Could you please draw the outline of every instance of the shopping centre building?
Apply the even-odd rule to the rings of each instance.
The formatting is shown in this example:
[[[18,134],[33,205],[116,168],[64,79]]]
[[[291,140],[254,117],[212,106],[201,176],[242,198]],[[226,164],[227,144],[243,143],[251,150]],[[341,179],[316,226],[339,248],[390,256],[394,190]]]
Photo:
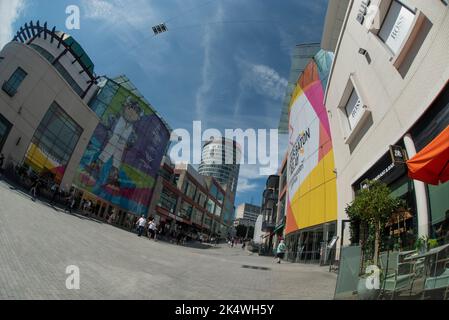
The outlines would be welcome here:
[[[337,233],[340,239],[339,245],[347,246],[351,243],[349,222],[345,212],[346,206],[353,201],[357,191],[364,187],[367,180],[380,180],[389,186],[393,195],[406,201],[406,212],[392,232],[404,249],[412,247],[418,235],[437,239],[436,227],[442,223],[449,208],[449,183],[433,186],[409,178],[407,167],[398,157],[407,160],[424,148],[449,125],[449,32],[449,9],[445,1],[391,0],[363,1],[349,1],[343,22],[343,26],[334,48],[335,54],[325,94],[325,103],[329,116],[337,177],[338,199],[338,216]],[[334,31],[333,24],[330,20],[324,31],[323,41],[331,38]],[[336,1],[330,1],[329,10],[336,10]]]
[[[5,157],[6,174],[27,188],[38,176],[42,180],[41,195],[49,194],[49,186],[55,182],[66,192],[75,189],[77,208],[85,200],[92,201],[92,213],[101,219],[107,219],[119,225],[129,224],[139,215],[147,215],[162,158],[167,150],[171,129],[126,77],[122,76],[114,79],[97,77],[94,72],[94,65],[85,51],[71,36],[37,24],[30,23],[21,28],[12,42],[6,45],[0,53],[0,82],[2,86],[0,93],[0,151]]]
[[[97,87],[93,64],[87,54],[73,38],[68,35],[32,23],[23,27],[14,40],[6,45],[0,53],[0,82],[2,86],[0,92],[0,151],[5,157],[5,168],[10,169],[18,165],[25,164],[30,172],[34,171],[53,179],[65,186],[70,186],[75,176],[80,160],[99,121],[94,111],[89,108],[88,102],[96,93]]]

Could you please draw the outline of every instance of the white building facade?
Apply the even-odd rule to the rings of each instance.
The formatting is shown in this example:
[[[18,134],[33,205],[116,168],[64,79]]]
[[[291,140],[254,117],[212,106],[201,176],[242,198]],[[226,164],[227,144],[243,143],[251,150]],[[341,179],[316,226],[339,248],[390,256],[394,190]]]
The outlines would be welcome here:
[[[406,166],[393,162],[390,152],[390,146],[395,146],[404,151],[405,156],[410,158],[422,149],[449,125],[449,8],[445,1],[395,0],[351,0],[347,6],[339,38],[335,45],[335,56],[325,95],[325,103],[329,116],[334,148],[337,177],[338,203],[338,220],[337,233],[340,237],[339,245],[350,245],[349,224],[344,208],[354,200],[356,193],[367,179],[380,180],[388,185],[395,196],[405,200],[412,217],[404,222],[415,238],[419,236],[435,237],[435,227],[444,220],[445,211],[449,209],[449,185],[431,186],[408,178]],[[335,23],[327,21],[323,37],[323,44],[328,44],[333,37]],[[331,1],[328,10],[336,10],[336,1]],[[337,19],[337,14],[328,12],[328,17]],[[400,229],[397,236],[402,236]]]

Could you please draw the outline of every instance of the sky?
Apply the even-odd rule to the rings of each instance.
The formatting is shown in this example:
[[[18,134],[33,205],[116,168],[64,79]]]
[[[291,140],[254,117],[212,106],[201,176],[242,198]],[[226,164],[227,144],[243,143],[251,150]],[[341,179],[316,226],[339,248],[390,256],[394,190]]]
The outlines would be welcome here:
[[[320,42],[328,0],[56,0],[0,0],[0,48],[12,39],[14,33],[26,22],[39,20],[70,34],[79,42],[95,64],[95,74],[113,77],[124,73],[173,129],[182,128],[192,132],[192,121],[201,121],[202,129],[215,128],[224,133],[224,129],[277,129],[291,64],[291,54],[295,44]],[[259,165],[241,165],[236,205],[246,202],[260,205],[267,176],[260,174]],[[71,4],[80,8],[80,30],[66,30],[66,9]],[[163,22],[167,24],[168,32],[155,37],[150,27]],[[281,162],[286,149],[287,138],[280,135],[277,159]],[[245,149],[246,154],[253,151]]]

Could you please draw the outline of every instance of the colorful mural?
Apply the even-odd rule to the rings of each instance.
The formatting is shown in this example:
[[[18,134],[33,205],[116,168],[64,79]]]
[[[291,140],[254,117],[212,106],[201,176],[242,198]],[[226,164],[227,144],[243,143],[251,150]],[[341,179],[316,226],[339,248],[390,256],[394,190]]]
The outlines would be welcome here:
[[[286,234],[302,229],[332,221],[337,220],[337,209],[336,176],[334,172],[334,157],[328,115],[324,103],[324,94],[330,69],[333,59],[332,53],[321,50],[311,60],[300,77],[292,96],[289,109],[288,183],[287,215],[286,224]]]
[[[96,129],[81,161],[75,182],[76,186],[89,192],[126,210],[139,215],[146,214],[161,161],[166,149],[169,139],[169,131],[161,120],[152,109],[131,91],[109,80],[91,106],[100,118],[100,123]]]

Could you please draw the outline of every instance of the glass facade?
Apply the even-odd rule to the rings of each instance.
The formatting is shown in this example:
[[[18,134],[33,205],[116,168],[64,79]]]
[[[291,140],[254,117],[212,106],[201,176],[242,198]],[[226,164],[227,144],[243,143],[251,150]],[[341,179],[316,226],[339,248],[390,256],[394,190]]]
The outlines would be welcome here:
[[[180,211],[179,212],[179,216],[187,220],[190,220],[192,216],[193,208],[193,206],[187,202],[183,201],[181,205]]]
[[[173,214],[176,208],[177,200],[177,196],[171,191],[165,188],[164,187],[161,193],[158,205]]]
[[[19,87],[25,78],[26,78],[27,74],[23,69],[19,67],[15,71],[11,76],[8,81],[4,83],[2,87],[3,91],[7,93],[8,95],[12,97],[16,94]]]
[[[53,102],[37,129],[33,137],[25,157],[25,163],[39,173],[47,172],[52,174],[59,183],[62,179],[67,165],[83,130],[76,122],[65,113],[59,105]]]

